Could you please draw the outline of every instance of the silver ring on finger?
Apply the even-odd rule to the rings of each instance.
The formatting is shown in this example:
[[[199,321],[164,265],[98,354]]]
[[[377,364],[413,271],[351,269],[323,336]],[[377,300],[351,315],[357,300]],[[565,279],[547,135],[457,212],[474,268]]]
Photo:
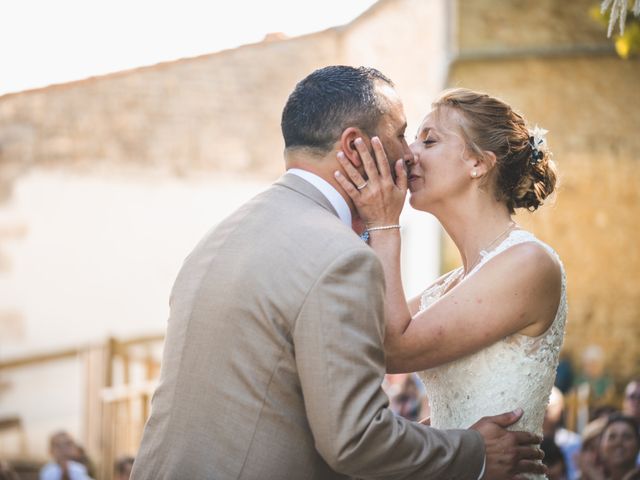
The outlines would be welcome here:
[[[357,190],[361,190],[365,188],[368,184],[368,181],[365,181],[362,185],[358,186],[356,186]]]

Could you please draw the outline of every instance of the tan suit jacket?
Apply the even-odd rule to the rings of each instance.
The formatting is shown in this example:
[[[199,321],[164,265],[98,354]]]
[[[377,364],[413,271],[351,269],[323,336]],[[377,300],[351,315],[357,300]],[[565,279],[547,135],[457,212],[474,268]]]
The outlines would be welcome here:
[[[161,376],[132,475],[133,480],[198,479],[338,479],[347,476],[382,479],[477,479],[485,456],[481,436],[475,431],[436,431],[393,415],[381,386],[385,372],[382,344],[384,333],[383,305],[384,291],[382,267],[372,250],[339,220],[330,203],[314,186],[289,173],[213,229],[187,258],[173,287]]]

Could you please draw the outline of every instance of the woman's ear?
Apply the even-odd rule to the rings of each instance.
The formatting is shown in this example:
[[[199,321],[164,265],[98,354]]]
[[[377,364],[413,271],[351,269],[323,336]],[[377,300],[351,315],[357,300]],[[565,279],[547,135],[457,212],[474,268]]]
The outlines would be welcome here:
[[[484,151],[482,161],[485,165],[485,174],[492,170],[496,164],[497,160],[495,153],[491,151]]]
[[[362,162],[358,153],[355,147],[355,139],[364,137],[363,136],[362,132],[358,129],[354,127],[349,127],[344,130],[340,138],[340,148],[348,160],[357,168],[362,166]]]
[[[472,178],[479,178],[487,175],[492,169],[495,165],[497,160],[495,154],[490,151],[483,151],[483,156],[475,155],[467,158],[467,162],[470,168]]]

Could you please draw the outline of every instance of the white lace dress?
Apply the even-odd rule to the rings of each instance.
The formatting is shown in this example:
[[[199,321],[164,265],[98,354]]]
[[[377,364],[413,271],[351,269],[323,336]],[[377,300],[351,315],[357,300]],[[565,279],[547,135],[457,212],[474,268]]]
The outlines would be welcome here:
[[[442,429],[457,428],[468,428],[483,416],[500,414],[521,407],[524,411],[524,417],[509,429],[529,431],[541,434],[544,414],[555,377],[559,354],[563,339],[567,310],[565,273],[562,267],[562,287],[560,303],[554,321],[546,332],[536,338],[517,334],[511,335],[480,351],[457,360],[419,373],[426,387],[431,407],[431,426]],[[525,242],[535,242],[543,246],[557,258],[557,254],[548,246],[525,230],[515,230],[491,252],[481,252],[482,258],[478,265],[466,276],[472,275],[492,258],[512,246]],[[425,309],[439,298],[462,272],[461,268],[448,273],[442,280],[425,291],[421,299],[421,310]],[[545,475],[530,475],[530,479],[543,479]]]

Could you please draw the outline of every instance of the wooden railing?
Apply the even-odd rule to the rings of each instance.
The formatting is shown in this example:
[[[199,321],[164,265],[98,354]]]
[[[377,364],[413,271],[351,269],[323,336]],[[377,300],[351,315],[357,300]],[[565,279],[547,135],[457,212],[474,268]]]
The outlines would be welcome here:
[[[123,385],[104,389],[102,393],[102,458],[108,459],[101,464],[100,475],[103,480],[110,480],[112,476],[114,460],[124,455],[134,456],[140,443],[145,422],[149,415],[151,397],[156,385],[156,381],[150,381],[145,384],[130,386]]]
[[[159,374],[163,335],[147,335],[123,340],[111,338],[102,343],[64,349],[0,361],[0,375],[18,369],[52,365],[58,362],[76,359],[83,368],[84,398],[84,417],[80,419],[81,429],[81,443],[97,467],[96,480],[112,480],[114,460],[123,455],[135,455],[149,411],[150,400]],[[20,417],[16,416],[0,422],[0,434],[19,432],[24,443],[24,429]],[[21,456],[28,456],[26,445],[20,445]],[[28,458],[16,458],[16,460],[31,460]]]

